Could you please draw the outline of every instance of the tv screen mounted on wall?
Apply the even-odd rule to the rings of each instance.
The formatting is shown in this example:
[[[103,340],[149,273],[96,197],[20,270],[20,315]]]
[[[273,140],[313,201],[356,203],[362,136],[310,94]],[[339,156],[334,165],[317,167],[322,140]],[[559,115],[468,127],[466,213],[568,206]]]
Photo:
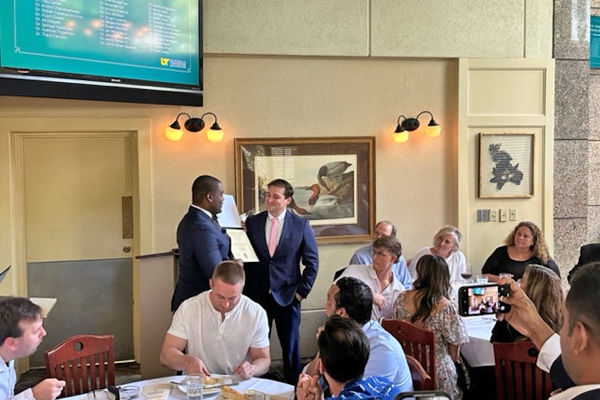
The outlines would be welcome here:
[[[3,0],[0,4],[0,95],[42,97],[178,105],[202,106],[202,0]]]

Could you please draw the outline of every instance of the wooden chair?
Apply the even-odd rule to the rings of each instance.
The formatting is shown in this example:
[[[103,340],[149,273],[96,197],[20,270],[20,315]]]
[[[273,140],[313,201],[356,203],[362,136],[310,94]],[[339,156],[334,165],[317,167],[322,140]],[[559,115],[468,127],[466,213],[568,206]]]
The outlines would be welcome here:
[[[49,377],[65,380],[66,384],[60,396],[71,396],[86,393],[92,390],[105,388],[110,385],[115,385],[114,344],[114,335],[78,335],[68,339],[51,349],[45,352],[46,371]]]
[[[428,375],[421,365],[418,360],[413,357],[409,355],[405,355],[411,374],[413,385],[413,390],[417,391],[430,390],[434,390],[433,382],[432,378]]]
[[[543,371],[536,366],[537,357],[539,352],[532,342],[526,341],[527,342],[504,343],[493,343],[495,360],[496,388],[498,400],[508,399],[525,400],[537,400],[548,399],[551,393],[554,389],[549,374]]]
[[[431,331],[419,327],[409,322],[401,320],[385,319],[382,322],[382,326],[399,341],[403,348],[406,355],[414,357],[421,365],[424,370],[431,378],[431,387],[435,389],[437,380],[436,371],[436,352],[435,348],[436,342],[435,334]]]

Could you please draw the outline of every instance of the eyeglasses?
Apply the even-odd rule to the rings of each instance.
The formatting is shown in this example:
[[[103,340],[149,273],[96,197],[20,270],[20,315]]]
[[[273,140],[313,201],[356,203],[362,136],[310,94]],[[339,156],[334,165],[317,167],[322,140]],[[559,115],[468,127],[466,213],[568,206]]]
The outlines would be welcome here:
[[[389,257],[390,255],[380,251],[374,250],[372,252],[373,257],[377,256],[378,257]]]

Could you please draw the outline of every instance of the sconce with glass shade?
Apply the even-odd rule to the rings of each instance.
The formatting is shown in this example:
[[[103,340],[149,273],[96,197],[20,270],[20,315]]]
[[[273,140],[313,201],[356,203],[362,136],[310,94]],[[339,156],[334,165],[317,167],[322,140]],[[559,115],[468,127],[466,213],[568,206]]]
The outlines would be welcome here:
[[[212,115],[215,121],[207,132],[207,139],[212,142],[219,142],[223,140],[224,132],[219,125],[217,121],[217,117],[213,112],[208,112],[199,117],[192,117],[187,113],[182,113],[178,114],[174,122],[165,128],[165,136],[170,140],[175,141],[179,141],[184,134],[178,121],[181,116],[184,115],[188,117],[184,124],[185,129],[190,132],[200,132],[205,126],[204,117],[208,115]]]
[[[425,113],[429,114],[431,118],[428,124],[424,129],[425,135],[431,138],[438,137],[441,132],[441,127],[435,120],[431,112],[427,111],[422,111],[414,118],[408,118],[403,115],[400,115],[397,120],[397,127],[393,134],[393,138],[396,143],[404,143],[408,141],[409,137],[409,133],[418,129],[420,125],[418,118]]]

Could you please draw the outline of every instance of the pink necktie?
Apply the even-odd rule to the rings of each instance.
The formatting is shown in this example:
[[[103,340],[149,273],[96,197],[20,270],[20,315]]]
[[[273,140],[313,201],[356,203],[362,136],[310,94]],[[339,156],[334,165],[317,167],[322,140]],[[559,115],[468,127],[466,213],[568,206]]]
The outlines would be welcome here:
[[[273,256],[274,253],[277,246],[278,227],[279,219],[275,217],[271,219],[272,223],[270,233],[268,247],[270,255]]]

